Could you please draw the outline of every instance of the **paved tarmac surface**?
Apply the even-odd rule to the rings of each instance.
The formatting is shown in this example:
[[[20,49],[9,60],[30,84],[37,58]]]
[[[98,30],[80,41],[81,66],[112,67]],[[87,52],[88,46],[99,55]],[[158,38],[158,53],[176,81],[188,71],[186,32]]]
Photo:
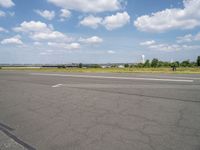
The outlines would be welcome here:
[[[20,149],[39,150],[200,150],[200,75],[166,75],[152,74],[130,74],[82,73],[38,73],[28,72],[0,71],[0,150],[22,150]]]

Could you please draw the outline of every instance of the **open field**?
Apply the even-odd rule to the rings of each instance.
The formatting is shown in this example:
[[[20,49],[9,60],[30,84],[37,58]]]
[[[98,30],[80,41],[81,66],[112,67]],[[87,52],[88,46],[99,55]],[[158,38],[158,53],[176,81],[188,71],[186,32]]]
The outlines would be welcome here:
[[[0,149],[15,150],[81,150],[200,150],[200,144],[200,74],[188,74],[184,75],[176,74],[147,74],[139,73],[135,74],[119,73],[60,73],[21,71],[0,71]]]
[[[177,71],[173,72],[171,68],[136,68],[66,68],[68,69],[62,68],[63,69],[57,68],[40,68],[22,67],[2,67],[1,71],[2,70],[12,70],[25,71],[50,72],[83,72],[90,73],[94,72],[99,73],[165,73],[182,74],[200,74],[200,67],[190,68],[177,68]]]

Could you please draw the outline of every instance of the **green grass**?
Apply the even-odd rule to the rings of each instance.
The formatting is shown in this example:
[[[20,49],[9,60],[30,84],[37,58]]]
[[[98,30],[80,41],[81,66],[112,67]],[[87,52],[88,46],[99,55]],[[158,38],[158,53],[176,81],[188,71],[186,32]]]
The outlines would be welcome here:
[[[105,72],[112,73],[168,73],[185,74],[200,74],[200,68],[194,67],[196,68],[177,68],[177,71],[174,72],[170,69],[172,68],[66,68],[68,69],[63,68],[59,69],[60,68],[40,68],[16,67],[2,67],[1,71],[2,70],[10,70],[27,71],[45,72],[86,72],[99,73],[97,72],[103,73],[107,73]]]

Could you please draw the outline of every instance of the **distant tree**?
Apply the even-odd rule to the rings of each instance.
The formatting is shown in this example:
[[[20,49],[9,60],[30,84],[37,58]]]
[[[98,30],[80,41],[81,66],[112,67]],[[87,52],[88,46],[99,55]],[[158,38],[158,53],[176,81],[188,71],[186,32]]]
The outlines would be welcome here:
[[[158,65],[158,61],[159,63],[158,59],[154,58],[151,63],[151,67],[157,67]]]
[[[190,67],[190,61],[188,60],[184,60],[186,61],[182,61],[180,65],[180,66],[185,67]]]
[[[112,64],[111,67],[112,68],[116,68],[118,66],[116,64]]]
[[[124,64],[124,67],[127,68],[129,67],[129,64]]]
[[[176,61],[175,64],[176,67],[179,67],[180,66],[180,62],[178,61]]]
[[[162,61],[158,61],[157,67],[164,67],[164,62]]]
[[[149,60],[146,60],[144,64],[144,67],[150,67],[150,65],[151,65]]]
[[[98,64],[94,64],[94,65],[89,66],[92,68],[100,68],[102,67]]]
[[[139,63],[135,66],[140,68],[144,67],[144,64],[143,63]]]
[[[83,67],[83,64],[81,63],[79,63],[78,67],[81,68]]]
[[[197,59],[197,66],[199,66],[200,68],[200,56],[198,56]]]
[[[193,61],[194,62],[190,62],[190,67],[196,67],[197,65],[197,63]]]

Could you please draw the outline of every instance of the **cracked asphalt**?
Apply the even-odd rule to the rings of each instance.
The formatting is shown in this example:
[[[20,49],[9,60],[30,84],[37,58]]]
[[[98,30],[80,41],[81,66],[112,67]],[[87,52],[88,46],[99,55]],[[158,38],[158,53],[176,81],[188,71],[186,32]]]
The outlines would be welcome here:
[[[126,80],[114,78],[91,78],[73,77],[74,73],[69,74],[73,76],[58,76],[35,75],[30,72],[0,71],[0,150],[7,149],[51,150],[200,150],[200,75],[180,75],[138,74],[131,74],[81,73],[75,75],[109,76],[136,78],[177,79],[191,80],[194,82],[157,81],[145,80]]]

